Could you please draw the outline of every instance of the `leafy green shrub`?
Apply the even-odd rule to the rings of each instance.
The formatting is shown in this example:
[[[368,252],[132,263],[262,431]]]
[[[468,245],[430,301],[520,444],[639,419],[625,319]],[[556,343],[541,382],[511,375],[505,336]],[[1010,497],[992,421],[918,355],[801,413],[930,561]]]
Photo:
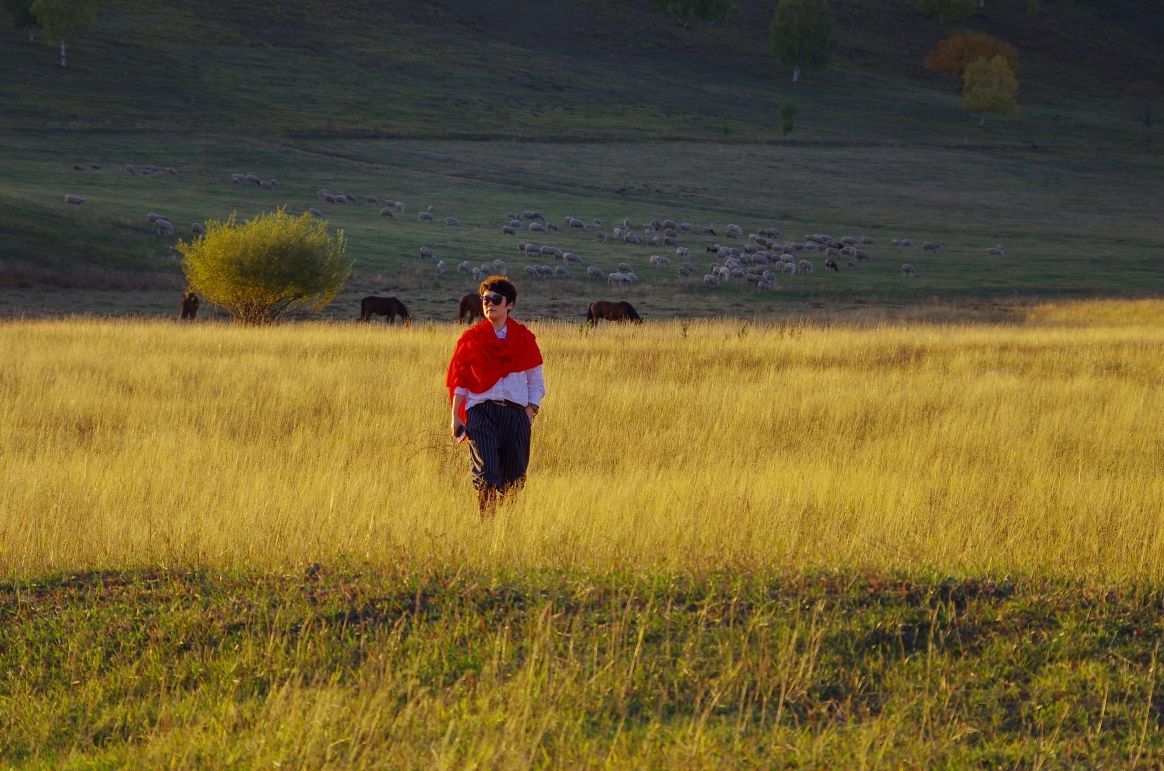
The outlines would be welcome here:
[[[351,275],[352,262],[345,259],[346,239],[342,230],[337,230],[334,237],[328,234],[326,223],[305,213],[295,218],[281,208],[275,212],[262,215],[240,225],[233,214],[226,222],[211,221],[207,223],[205,236],[177,245],[184,258],[183,267],[189,287],[209,302],[222,308],[236,320],[249,324],[269,324],[290,308],[299,307],[314,310],[325,308],[342,289]]]

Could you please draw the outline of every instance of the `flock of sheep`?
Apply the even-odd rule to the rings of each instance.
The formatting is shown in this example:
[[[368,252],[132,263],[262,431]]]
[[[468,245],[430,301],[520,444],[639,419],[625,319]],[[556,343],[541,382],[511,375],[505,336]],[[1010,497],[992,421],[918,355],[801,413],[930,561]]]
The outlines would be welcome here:
[[[606,244],[618,243],[652,252],[645,260],[628,258],[609,271],[584,259],[575,251],[522,239],[515,242],[518,255],[531,261],[524,265],[524,274],[531,278],[570,278],[575,267],[588,279],[618,286],[639,283],[639,271],[651,271],[697,281],[714,290],[732,282],[745,281],[764,293],[774,291],[782,276],[813,275],[817,266],[810,257],[823,259],[824,270],[840,271],[841,262],[853,269],[875,257],[863,247],[876,245],[873,239],[864,235],[844,235],[838,238],[822,233],[807,234],[800,240],[786,240],[780,228],[771,225],[750,231],[735,223],[720,228],[667,218],[634,224],[628,217],[607,228],[598,217],[589,222],[572,215],[562,216],[560,225],[535,209],[506,213],[499,230],[504,236],[569,232]],[[502,259],[476,264],[462,259],[455,270],[478,281],[491,274],[509,274],[509,265]],[[362,201],[379,206],[379,215],[393,219],[407,211],[405,201],[365,194]],[[230,175],[231,184],[278,191],[279,180],[236,171]],[[361,198],[347,192],[322,188],[316,193],[320,204],[343,205],[360,203]],[[125,173],[139,177],[155,174],[180,175],[176,167],[126,164]],[[449,228],[461,228],[461,220],[451,215],[439,219],[431,204],[417,213],[417,222],[442,223]],[[151,211],[146,217],[158,234],[172,237],[178,234],[170,218]],[[429,246],[419,247],[420,259],[435,261],[436,272],[444,274],[453,268]],[[711,258],[705,269],[698,267],[692,251],[696,237],[711,243],[701,243],[703,258]],[[893,249],[909,249],[914,245],[910,238],[898,238],[889,243]],[[70,193],[65,195],[65,203],[79,205],[86,202],[86,197]],[[940,242],[925,241],[923,251],[934,254],[944,247]],[[902,264],[901,276],[916,277],[918,271],[912,263]],[[101,164],[73,164],[74,171],[101,170]],[[1006,249],[999,244],[984,251],[990,256],[1006,256]],[[202,223],[193,222],[189,232],[196,238],[206,233]],[[303,210],[317,218],[325,215],[317,205]]]

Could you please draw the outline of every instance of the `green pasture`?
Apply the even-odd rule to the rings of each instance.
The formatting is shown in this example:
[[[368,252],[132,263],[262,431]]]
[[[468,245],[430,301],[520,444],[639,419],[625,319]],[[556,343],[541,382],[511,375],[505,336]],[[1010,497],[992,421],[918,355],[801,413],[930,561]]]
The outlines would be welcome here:
[[[849,573],[775,575],[729,572],[691,575],[551,572],[480,574],[436,571],[402,575],[353,566],[309,566],[293,575],[222,574],[198,569],[82,573],[0,584],[0,763],[16,767],[282,767],[407,768],[491,767],[781,768],[1156,767],[1162,760],[1159,586],[1086,587],[1031,578],[967,578]]]
[[[1164,228],[1155,211],[1164,194],[1164,163],[1156,156],[980,148],[729,145],[692,142],[508,142],[282,138],[264,141],[174,134],[102,134],[61,132],[42,137],[19,135],[2,138],[5,161],[0,170],[1,311],[8,315],[53,310],[54,300],[28,301],[39,290],[61,291],[59,312],[168,312],[182,280],[176,242],[191,237],[191,223],[237,216],[241,220],[283,205],[295,213],[314,206],[347,234],[357,273],[328,315],[350,316],[364,294],[387,291],[403,298],[420,318],[447,318],[456,298],[475,285],[455,268],[464,259],[476,265],[502,258],[519,281],[526,314],[560,318],[582,314],[585,302],[598,296],[624,296],[652,315],[771,315],[990,304],[1053,298],[1157,295],[1164,290]],[[662,271],[647,264],[652,253],[674,256],[674,248],[601,243],[594,238],[596,216],[608,231],[625,217],[637,225],[658,217],[714,226],[720,236],[684,235],[701,278],[711,261],[704,248],[712,243],[743,245],[722,236],[725,224],[781,228],[784,240],[801,240],[809,233],[870,236],[872,261],[826,273],[823,253],[801,253],[815,262],[815,275],[782,276],[777,291],[763,295],[741,280],[715,291],[677,275],[678,260]],[[517,252],[518,240],[553,245],[583,257],[568,279],[529,279],[523,267],[538,262]],[[556,233],[502,234],[506,213],[537,209],[562,228]],[[624,289],[585,279],[583,267],[594,264],[609,273],[622,261],[633,265],[642,281]],[[157,235],[145,216],[152,212],[168,216],[180,233],[176,239]],[[232,172],[279,180],[277,191],[230,183]],[[406,200],[405,212],[385,218],[366,195]],[[339,205],[318,200],[320,188],[351,193],[359,203]],[[126,164],[176,167],[178,174],[127,175]],[[427,245],[450,267],[444,276],[418,254]],[[588,222],[586,231],[569,233],[562,220],[568,214]],[[436,223],[418,222],[416,212],[432,205]],[[101,292],[140,292],[140,307],[124,295],[113,299]],[[81,207],[64,203],[66,192],[87,197]],[[922,251],[924,240],[944,244],[936,254]],[[916,265],[917,278],[902,278],[901,265]],[[1006,257],[990,257],[986,248],[1005,245]],[[890,246],[898,238],[912,238],[911,249]],[[443,225],[446,215],[460,219],[460,229]],[[94,163],[103,168],[75,171],[73,165]]]

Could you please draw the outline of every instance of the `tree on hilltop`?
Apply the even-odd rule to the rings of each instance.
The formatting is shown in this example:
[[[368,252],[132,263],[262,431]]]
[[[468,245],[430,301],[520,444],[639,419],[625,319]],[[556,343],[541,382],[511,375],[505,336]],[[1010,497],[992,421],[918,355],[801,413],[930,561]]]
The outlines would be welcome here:
[[[820,69],[826,66],[837,44],[835,36],[833,16],[826,0],[780,0],[769,29],[769,48],[780,64],[793,69],[792,82],[798,82],[802,67]]]
[[[37,26],[37,20],[31,9],[33,0],[4,0],[4,6],[5,10],[13,22],[13,28],[27,30],[29,41],[33,42],[35,38],[35,33]]]
[[[923,66],[928,70],[961,77],[970,63],[978,59],[991,59],[999,54],[1004,57],[1015,75],[1021,74],[1018,51],[1014,46],[986,33],[980,32],[970,32],[950,36],[939,43],[924,59]]]
[[[67,45],[72,43],[77,37],[89,29],[96,21],[96,0],[34,0],[30,8],[49,43],[60,45],[60,67],[67,68]]]
[[[281,208],[275,212],[262,215],[240,225],[233,215],[225,222],[207,222],[205,235],[176,245],[184,257],[183,268],[190,289],[226,311],[232,318],[245,324],[268,324],[290,309],[298,307],[319,311],[326,307],[343,288],[351,275],[353,263],[345,258],[346,240],[342,229],[330,236],[324,222],[307,213],[294,217]]]
[[[711,22],[719,22],[725,20],[735,6],[731,0],[655,0],[655,6],[677,19],[683,28],[688,28],[693,18]]]
[[[967,111],[981,116],[980,125],[984,125],[987,114],[1010,116],[1018,112],[1017,94],[1018,81],[1006,59],[1001,55],[997,55],[990,59],[978,59],[970,63],[964,72],[963,107]]]

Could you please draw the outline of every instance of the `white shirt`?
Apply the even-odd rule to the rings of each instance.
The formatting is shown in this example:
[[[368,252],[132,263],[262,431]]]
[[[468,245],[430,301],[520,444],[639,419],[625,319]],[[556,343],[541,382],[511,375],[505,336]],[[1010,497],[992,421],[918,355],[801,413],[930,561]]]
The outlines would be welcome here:
[[[487,391],[479,393],[472,392],[462,387],[454,388],[454,394],[466,397],[465,411],[487,400],[506,400],[522,405],[532,404],[539,407],[546,393],[542,364],[530,369],[509,374],[503,377]],[[498,339],[506,339],[507,328],[503,326],[499,333],[495,329]]]

